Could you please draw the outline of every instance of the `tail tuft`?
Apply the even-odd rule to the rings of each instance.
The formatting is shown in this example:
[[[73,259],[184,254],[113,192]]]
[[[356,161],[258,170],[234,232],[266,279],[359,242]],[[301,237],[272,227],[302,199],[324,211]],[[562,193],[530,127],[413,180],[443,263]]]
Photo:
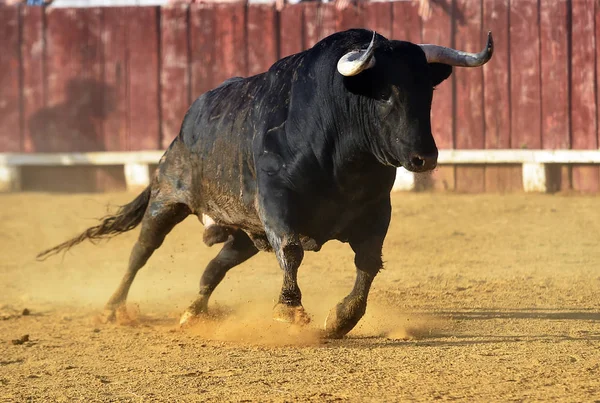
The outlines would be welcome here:
[[[42,261],[62,251],[67,251],[72,247],[79,244],[88,238],[91,241],[109,238],[121,233],[129,231],[133,229],[141,223],[150,199],[151,189],[149,185],[144,191],[131,202],[119,208],[115,215],[111,215],[103,217],[100,224],[89,228],[79,235],[52,248],[46,250],[40,253],[36,257],[37,260]]]

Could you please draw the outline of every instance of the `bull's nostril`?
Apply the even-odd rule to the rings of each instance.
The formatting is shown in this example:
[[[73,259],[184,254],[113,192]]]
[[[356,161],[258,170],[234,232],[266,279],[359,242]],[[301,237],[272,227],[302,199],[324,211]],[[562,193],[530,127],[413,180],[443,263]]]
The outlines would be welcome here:
[[[416,167],[422,167],[424,166],[426,162],[425,159],[419,156],[415,156],[411,158],[411,163]]]

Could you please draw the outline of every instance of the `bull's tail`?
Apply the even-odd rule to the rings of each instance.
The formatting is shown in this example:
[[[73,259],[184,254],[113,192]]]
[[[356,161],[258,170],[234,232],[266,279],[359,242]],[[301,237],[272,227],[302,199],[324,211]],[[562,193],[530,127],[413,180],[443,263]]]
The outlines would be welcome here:
[[[119,208],[116,214],[103,217],[100,224],[89,228],[79,235],[54,247],[37,254],[37,260],[43,260],[64,250],[65,251],[87,239],[91,241],[108,238],[133,229],[141,223],[150,199],[151,189],[149,186],[131,202]]]

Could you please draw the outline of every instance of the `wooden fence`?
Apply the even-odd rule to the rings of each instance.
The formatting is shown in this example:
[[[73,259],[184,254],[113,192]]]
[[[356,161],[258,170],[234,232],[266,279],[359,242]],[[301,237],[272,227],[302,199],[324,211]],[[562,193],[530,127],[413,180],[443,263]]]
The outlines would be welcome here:
[[[436,0],[432,17],[425,21],[418,16],[415,1],[375,2],[338,12],[332,5],[312,2],[286,7],[281,13],[266,5],[223,4],[159,7],[57,9],[36,7],[0,7],[0,152],[56,152],[153,150],[165,148],[177,134],[186,109],[197,96],[233,75],[247,76],[265,71],[276,59],[303,50],[333,32],[353,27],[371,28],[389,38],[444,45],[477,52],[482,48],[487,30],[493,31],[496,46],[493,60],[482,69],[456,69],[452,77],[435,91],[431,126],[440,149],[598,149],[598,42],[600,38],[600,6],[593,0]],[[521,169],[518,165],[486,166],[472,164],[440,167],[433,176],[434,186],[463,191],[509,191],[522,188]],[[563,166],[561,188],[592,192],[600,190],[600,172],[598,166]]]

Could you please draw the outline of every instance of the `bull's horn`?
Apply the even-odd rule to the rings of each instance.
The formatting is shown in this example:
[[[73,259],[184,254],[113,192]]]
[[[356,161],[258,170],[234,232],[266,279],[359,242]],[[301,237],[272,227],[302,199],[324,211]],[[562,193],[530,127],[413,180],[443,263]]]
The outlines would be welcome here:
[[[374,47],[374,42],[376,34],[374,30],[373,37],[367,49],[365,50],[350,51],[340,58],[337,64],[337,71],[344,76],[353,76],[358,74],[365,70],[375,66]]]
[[[419,45],[425,53],[428,63],[442,63],[454,66],[465,67],[477,67],[486,63],[491,59],[493,52],[493,41],[491,32],[488,32],[487,44],[484,50],[478,53],[473,53],[465,52],[441,46],[428,44],[421,44]]]

